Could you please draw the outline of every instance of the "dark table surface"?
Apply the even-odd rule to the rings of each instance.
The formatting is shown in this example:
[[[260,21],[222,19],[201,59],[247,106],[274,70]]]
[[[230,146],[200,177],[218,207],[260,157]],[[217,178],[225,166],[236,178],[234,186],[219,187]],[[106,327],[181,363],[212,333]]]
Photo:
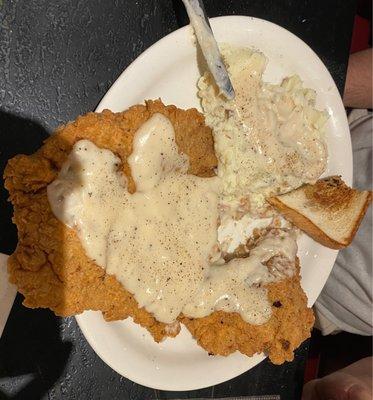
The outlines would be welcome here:
[[[187,23],[180,0],[0,0],[0,170],[1,176],[7,159],[20,152],[29,153],[37,149],[45,137],[59,125],[93,109],[121,72],[145,49],[168,33]],[[282,399],[300,399],[308,342],[299,347],[294,361],[280,366],[273,366],[266,360],[248,372],[226,383],[194,392],[161,392],[140,386],[120,376],[103,363],[87,343],[73,318],[58,318],[46,310],[28,310],[21,305],[22,299],[18,294],[0,342],[0,399],[135,399],[213,397],[279,394]],[[211,16],[237,14],[254,16],[272,21],[286,28],[297,35],[313,48],[327,66],[342,93],[344,85],[355,6],[354,0],[205,0],[207,12]],[[11,207],[6,201],[7,195],[1,184],[0,227],[0,252],[11,253],[16,246],[16,231],[11,222]]]

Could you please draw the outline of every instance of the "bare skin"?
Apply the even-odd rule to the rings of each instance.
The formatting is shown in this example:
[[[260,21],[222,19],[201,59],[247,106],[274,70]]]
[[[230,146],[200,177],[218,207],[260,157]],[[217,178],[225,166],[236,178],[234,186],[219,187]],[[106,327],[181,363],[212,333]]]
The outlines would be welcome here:
[[[344,104],[346,107],[357,108],[372,108],[373,99],[372,88],[373,75],[372,64],[372,48],[371,48],[353,54],[350,56],[343,99]]]
[[[368,400],[372,399],[372,356],[358,361],[341,370],[335,372],[320,379],[312,380],[305,385],[303,391],[302,400]]]

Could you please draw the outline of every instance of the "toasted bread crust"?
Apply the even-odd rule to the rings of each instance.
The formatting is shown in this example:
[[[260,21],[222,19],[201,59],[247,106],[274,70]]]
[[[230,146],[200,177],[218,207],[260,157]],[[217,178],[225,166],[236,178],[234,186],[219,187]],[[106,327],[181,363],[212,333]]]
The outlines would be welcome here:
[[[313,207],[325,210],[336,211],[345,209],[351,206],[358,192],[344,183],[340,176],[331,176],[317,181],[314,185],[304,185],[303,187],[306,198],[311,202]]]
[[[352,241],[369,206],[372,199],[372,192],[367,191],[365,201],[350,231],[349,236],[342,241],[338,241],[332,238],[328,235],[319,227],[299,211],[290,207],[281,201],[281,196],[272,197],[267,200],[274,207],[287,219],[300,229],[306,233],[316,241],[327,247],[334,249],[341,249],[347,247]],[[339,177],[331,177],[317,181],[315,185],[305,185],[301,188],[295,190],[304,190],[307,198],[313,201],[316,209],[322,208],[328,210],[342,209],[348,207],[352,202],[353,196],[358,192],[348,187]]]

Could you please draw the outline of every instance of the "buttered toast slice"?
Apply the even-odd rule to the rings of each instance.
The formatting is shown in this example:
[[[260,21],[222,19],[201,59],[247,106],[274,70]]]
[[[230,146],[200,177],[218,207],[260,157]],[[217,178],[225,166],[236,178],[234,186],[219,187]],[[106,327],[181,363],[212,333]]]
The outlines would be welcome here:
[[[327,247],[338,249],[344,248],[350,244],[360,224],[371,201],[372,193],[369,191],[358,191],[347,186],[339,176],[333,176],[317,181],[314,185],[308,184],[288,193],[268,199],[269,203],[273,205],[283,216],[318,242]]]

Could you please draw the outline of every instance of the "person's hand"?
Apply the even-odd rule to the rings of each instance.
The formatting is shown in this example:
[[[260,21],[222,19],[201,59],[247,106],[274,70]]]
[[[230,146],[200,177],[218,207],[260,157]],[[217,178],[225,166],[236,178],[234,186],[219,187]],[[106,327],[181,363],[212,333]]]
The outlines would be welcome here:
[[[304,386],[303,391],[302,400],[372,400],[372,356],[361,360],[345,368],[335,372],[320,379],[313,380],[309,382]]]

